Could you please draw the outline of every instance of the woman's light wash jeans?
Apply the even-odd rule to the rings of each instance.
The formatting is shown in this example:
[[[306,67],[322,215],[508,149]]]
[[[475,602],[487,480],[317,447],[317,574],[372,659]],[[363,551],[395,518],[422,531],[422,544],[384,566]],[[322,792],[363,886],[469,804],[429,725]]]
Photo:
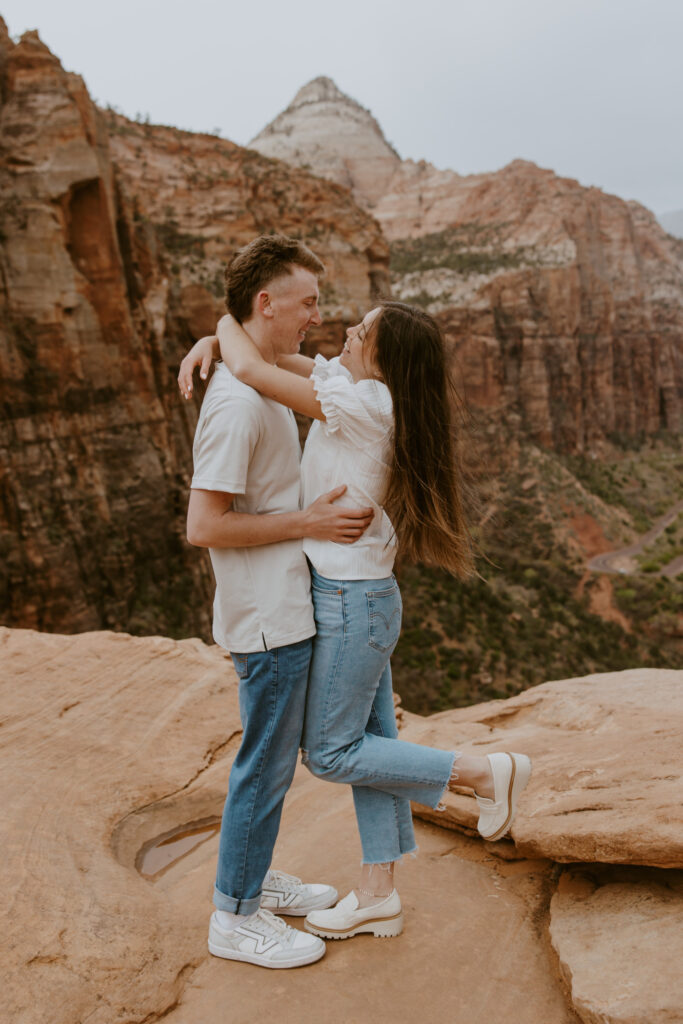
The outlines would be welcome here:
[[[389,659],[399,637],[402,608],[400,592],[394,577],[370,580],[336,581],[322,577],[311,567],[312,589],[317,633],[314,637],[303,739],[304,762],[316,776],[329,781],[351,784],[365,863],[388,863],[416,850],[410,806],[411,800],[436,808],[448,784],[457,754],[398,740]]]

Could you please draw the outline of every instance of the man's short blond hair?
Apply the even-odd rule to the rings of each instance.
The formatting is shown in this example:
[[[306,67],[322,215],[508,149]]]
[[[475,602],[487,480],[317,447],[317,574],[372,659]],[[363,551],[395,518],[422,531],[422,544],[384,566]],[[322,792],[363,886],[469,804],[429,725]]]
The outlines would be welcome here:
[[[253,302],[258,292],[277,277],[291,273],[294,266],[300,266],[319,277],[325,272],[324,265],[312,251],[299,240],[282,235],[263,235],[236,251],[225,272],[226,295],[226,306],[229,313],[240,323],[248,319],[253,311]]]

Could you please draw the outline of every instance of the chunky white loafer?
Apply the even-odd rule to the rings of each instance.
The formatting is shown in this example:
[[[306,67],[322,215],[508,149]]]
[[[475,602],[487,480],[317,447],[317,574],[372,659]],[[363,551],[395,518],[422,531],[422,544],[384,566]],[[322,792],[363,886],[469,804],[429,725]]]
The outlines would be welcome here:
[[[308,931],[323,938],[336,939],[345,939],[360,933],[370,933],[377,937],[392,937],[400,935],[403,928],[403,919],[401,901],[395,888],[390,895],[380,903],[364,908],[359,907],[357,897],[353,891],[341,900],[332,909],[312,911],[305,920],[305,926]]]
[[[487,755],[492,771],[494,787],[494,799],[488,799],[475,794],[480,813],[477,827],[481,836],[490,841],[502,838],[509,829],[515,814],[517,800],[527,784],[531,774],[531,761],[525,754],[504,752]]]

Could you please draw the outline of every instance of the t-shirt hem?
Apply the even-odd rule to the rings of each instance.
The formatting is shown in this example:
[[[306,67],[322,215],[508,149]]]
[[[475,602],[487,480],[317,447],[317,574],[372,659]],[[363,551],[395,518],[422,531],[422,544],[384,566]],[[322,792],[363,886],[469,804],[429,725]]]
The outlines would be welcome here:
[[[314,625],[303,630],[299,630],[281,637],[266,636],[267,649],[263,647],[263,635],[260,633],[255,643],[251,634],[248,642],[243,638],[235,639],[221,638],[214,633],[213,638],[217,644],[230,653],[263,653],[265,649],[271,650],[286,646],[312,637],[317,633]]]

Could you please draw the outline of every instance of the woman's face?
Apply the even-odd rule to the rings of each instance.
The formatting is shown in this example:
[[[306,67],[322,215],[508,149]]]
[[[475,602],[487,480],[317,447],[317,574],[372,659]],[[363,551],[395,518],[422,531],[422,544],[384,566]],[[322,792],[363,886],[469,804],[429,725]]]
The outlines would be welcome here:
[[[346,341],[340,355],[340,363],[349,371],[356,382],[365,379],[377,379],[381,376],[375,360],[373,324],[380,314],[381,310],[379,306],[366,314],[360,324],[348,328],[346,332]]]

